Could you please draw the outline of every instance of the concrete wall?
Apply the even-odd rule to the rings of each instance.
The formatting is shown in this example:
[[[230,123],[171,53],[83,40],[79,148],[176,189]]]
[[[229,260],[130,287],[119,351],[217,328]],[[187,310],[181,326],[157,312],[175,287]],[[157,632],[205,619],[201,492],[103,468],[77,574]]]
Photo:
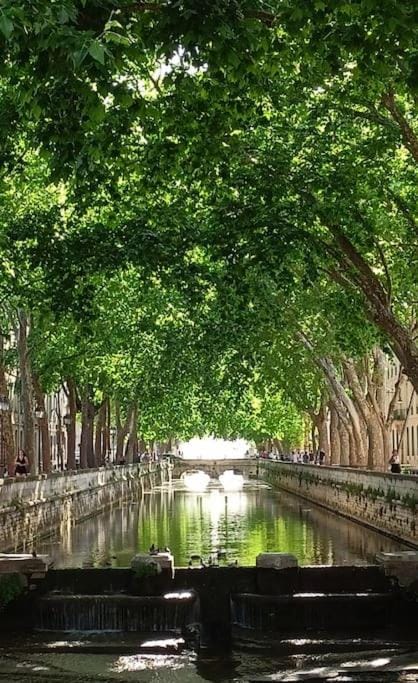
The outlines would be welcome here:
[[[367,525],[418,547],[417,515],[418,511],[418,477],[395,475],[345,468],[339,468],[271,462],[260,460],[260,476],[273,485],[291,492],[317,503],[335,512]]]
[[[66,526],[70,526],[124,500],[140,496],[143,491],[168,479],[171,474],[171,467],[169,463],[119,466],[107,469],[103,468],[78,472],[55,473],[47,477],[37,476],[19,479],[0,479],[0,551],[21,549],[31,551],[36,545],[37,539],[44,537]]]

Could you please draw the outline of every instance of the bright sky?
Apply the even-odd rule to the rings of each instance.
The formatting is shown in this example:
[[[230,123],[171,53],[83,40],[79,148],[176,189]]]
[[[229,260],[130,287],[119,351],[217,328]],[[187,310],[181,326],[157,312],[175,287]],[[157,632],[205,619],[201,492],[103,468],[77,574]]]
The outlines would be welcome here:
[[[251,446],[248,442],[242,439],[231,441],[210,437],[201,438],[194,438],[188,442],[181,442],[179,448],[186,459],[217,459],[242,458]]]

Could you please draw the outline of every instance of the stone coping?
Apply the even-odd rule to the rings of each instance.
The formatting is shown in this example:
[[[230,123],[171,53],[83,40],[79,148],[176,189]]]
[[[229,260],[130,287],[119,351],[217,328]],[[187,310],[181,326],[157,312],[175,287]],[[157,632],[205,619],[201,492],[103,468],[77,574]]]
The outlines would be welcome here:
[[[287,467],[296,469],[307,470],[318,473],[322,472],[326,472],[334,474],[339,473],[353,474],[361,477],[366,476],[377,478],[393,479],[396,481],[406,481],[418,484],[418,476],[416,475],[396,474],[389,472],[378,471],[355,467],[344,467],[336,465],[316,465],[309,463],[295,463],[287,461],[274,461],[267,459],[260,458],[259,463],[273,467]]]
[[[137,463],[121,465],[117,465],[103,466],[96,468],[77,469],[73,470],[56,471],[48,474],[44,473],[33,475],[29,475],[25,477],[17,477],[11,476],[0,478],[0,486],[4,486],[8,484],[21,485],[27,482],[31,482],[51,480],[65,478],[69,478],[82,475],[93,475],[97,473],[120,472],[138,470],[149,471],[153,471],[153,468],[158,469],[161,465],[165,466],[165,463],[158,462],[156,463]]]

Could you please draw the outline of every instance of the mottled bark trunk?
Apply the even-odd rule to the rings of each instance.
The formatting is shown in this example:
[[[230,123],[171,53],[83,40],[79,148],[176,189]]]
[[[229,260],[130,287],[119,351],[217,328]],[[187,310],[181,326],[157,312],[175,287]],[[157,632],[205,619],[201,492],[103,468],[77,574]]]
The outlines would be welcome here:
[[[111,450],[110,438],[111,418],[111,408],[110,399],[107,399],[105,407],[105,421],[103,429],[102,450],[101,458],[103,463],[107,463],[108,456],[110,456]]]
[[[39,378],[34,372],[32,378],[34,394],[37,409],[42,413],[42,417],[37,417],[38,431],[38,439],[40,440],[41,458],[41,462],[42,472],[49,474],[52,470],[51,455],[51,445],[49,425],[49,417],[46,412],[45,395],[42,390]]]
[[[12,424],[11,413],[10,408],[3,412],[0,417],[1,421],[1,432],[2,440],[1,447],[8,473],[11,475],[14,473],[14,466],[16,455],[13,429]],[[0,333],[0,395],[8,399],[8,388],[6,376],[6,371],[4,363],[4,338]],[[0,475],[4,475],[2,471]]]
[[[358,409],[366,429],[367,455],[367,465],[368,469],[377,469],[381,468],[383,460],[383,443],[381,437],[381,427],[379,421],[379,417],[372,403],[367,397],[367,387],[364,389],[356,371],[353,361],[347,359],[344,364],[347,379],[356,401]]]
[[[348,433],[349,441],[349,466],[352,467],[357,467],[357,445],[354,438],[353,431],[349,429]]]
[[[280,455],[284,452],[283,447],[282,441],[278,438],[274,438],[273,441],[274,445],[277,450]],[[167,451],[165,452],[171,452],[171,447],[172,441],[170,438],[167,444]]]
[[[328,433],[327,412],[327,408],[325,404],[322,404],[318,415],[317,426],[318,430],[318,434],[319,450],[324,452],[326,457],[325,462],[329,462],[329,438]]]
[[[346,428],[341,420],[339,420],[338,426],[340,445],[340,466],[350,466],[350,443],[349,434]]]
[[[94,468],[95,464],[94,451],[94,413],[95,413],[91,398],[91,388],[89,387],[83,390],[81,405],[81,412],[82,418],[81,433],[80,456],[80,465],[82,469],[90,468]]]
[[[138,439],[137,434],[138,412],[137,404],[135,403],[132,407],[130,418],[129,427],[129,433],[126,451],[126,459],[127,463],[132,464],[136,458],[138,453]]]
[[[339,465],[341,462],[341,450],[339,430],[339,420],[337,411],[334,405],[331,404],[330,409],[330,463],[334,465]]]
[[[368,468],[374,470],[382,470],[384,467],[384,444],[381,423],[379,420],[377,415],[371,412],[368,417],[367,421],[368,435],[369,440],[368,447]]]
[[[349,239],[337,225],[328,223],[329,228],[335,239],[336,244],[341,251],[339,263],[346,276],[348,282],[360,290],[366,299],[368,316],[373,322],[384,334],[388,338],[394,352],[415,389],[418,393],[418,348],[413,332],[405,327],[395,315],[392,308],[389,295],[368,263]]]
[[[20,309],[18,313],[19,326],[18,335],[18,340],[19,368],[21,397],[23,412],[23,448],[28,459],[29,465],[29,471],[33,474],[38,473],[38,464],[35,452],[34,436],[33,393],[31,366],[28,345],[28,320],[25,311]]]
[[[316,437],[316,425],[314,422],[312,425],[311,434],[312,448],[313,452],[316,452],[317,448]]]
[[[118,402],[116,401],[115,405],[116,423],[117,432],[116,451],[116,462],[119,463],[124,459],[124,452],[125,440],[128,434],[132,416],[133,406],[129,406],[126,418],[123,424],[120,417],[120,407]]]

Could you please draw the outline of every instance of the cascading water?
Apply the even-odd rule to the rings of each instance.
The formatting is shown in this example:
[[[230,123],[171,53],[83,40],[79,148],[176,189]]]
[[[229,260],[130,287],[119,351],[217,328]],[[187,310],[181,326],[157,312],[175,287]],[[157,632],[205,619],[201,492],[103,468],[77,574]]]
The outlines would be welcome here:
[[[301,629],[308,630],[322,630],[351,628],[378,629],[391,622],[395,596],[390,593],[340,593],[336,594],[314,593],[301,593],[299,594],[274,596],[253,594],[235,594],[231,600],[231,616],[233,624],[243,629],[249,629],[266,632],[283,632]]]
[[[37,626],[41,630],[64,631],[99,631],[150,632],[181,632],[189,625],[199,621],[199,605],[196,593],[188,591],[164,596],[141,597],[126,595],[47,595],[40,599]]]

